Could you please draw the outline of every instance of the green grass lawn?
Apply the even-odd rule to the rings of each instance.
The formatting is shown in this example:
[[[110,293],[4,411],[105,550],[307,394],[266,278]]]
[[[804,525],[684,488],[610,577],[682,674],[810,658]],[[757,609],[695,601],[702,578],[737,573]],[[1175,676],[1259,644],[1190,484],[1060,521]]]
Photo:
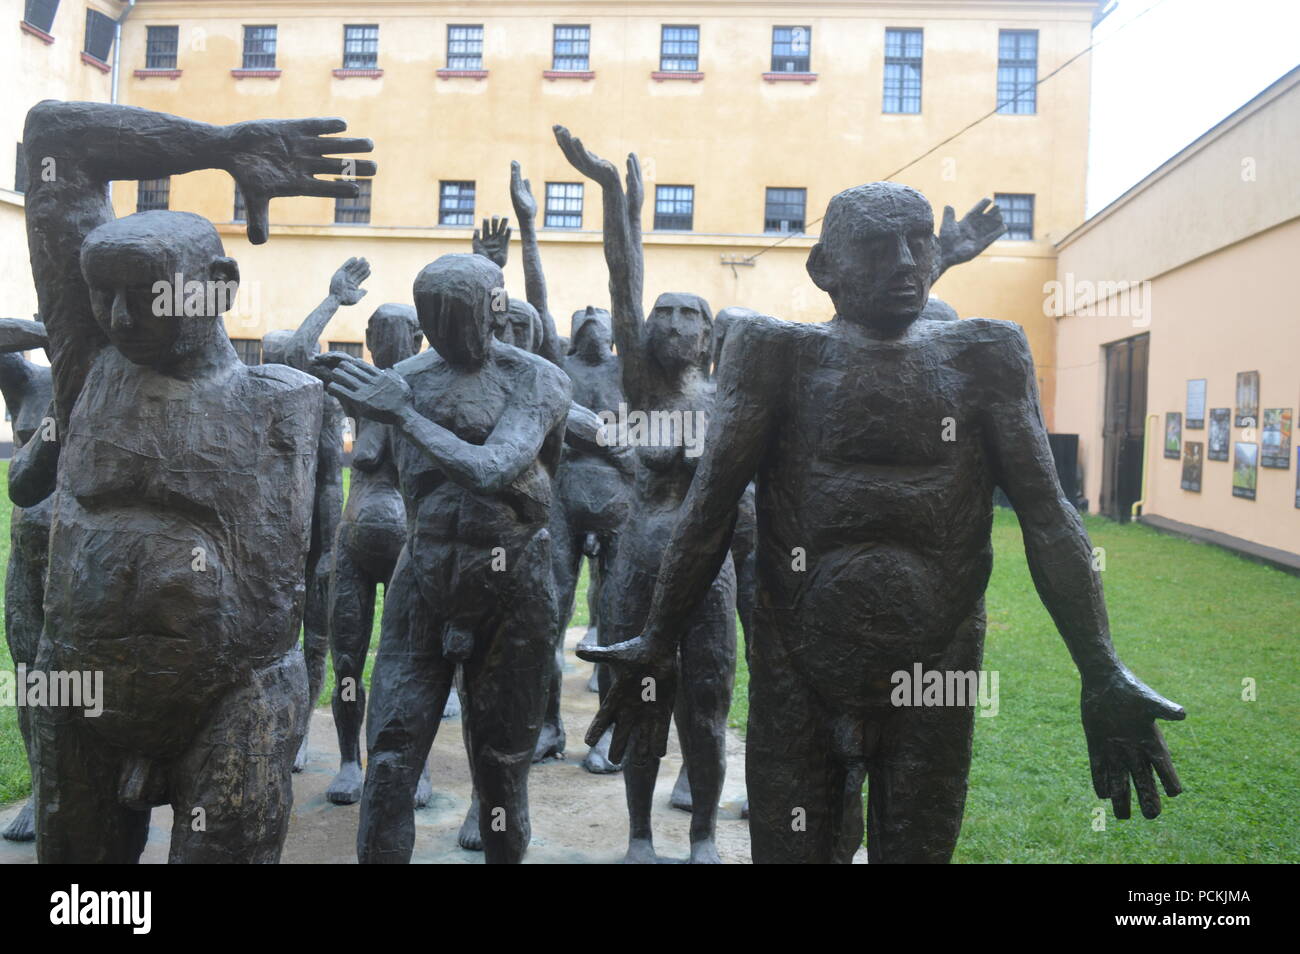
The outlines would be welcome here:
[[[1300,859],[1293,831],[1300,808],[1300,774],[1294,736],[1300,721],[1300,666],[1296,646],[1300,580],[1217,549],[1094,517],[1086,520],[1094,545],[1105,548],[1104,580],[1115,642],[1126,663],[1147,683],[1188,709],[1185,723],[1164,723],[1166,738],[1186,789],[1154,823],[1141,818],[1134,799],[1134,819],[1120,822],[1107,815],[1105,831],[1094,831],[1094,808],[1104,805],[1093,795],[1078,707],[1079,681],[1071,660],[1032,587],[1014,514],[999,510],[993,530],[997,559],[988,593],[989,632],[984,667],[999,672],[999,712],[992,718],[977,718],[970,788],[957,862],[1293,862]],[[0,804],[25,796],[31,786],[13,707],[0,709]],[[740,656],[730,721],[743,731],[747,710],[747,671]],[[8,561],[8,498],[0,500],[0,551]],[[572,626],[587,625],[584,573]],[[1242,701],[1244,679],[1255,680],[1258,701]],[[320,703],[328,702],[331,675]],[[1,646],[0,663],[12,665]],[[378,640],[378,608],[372,656]]]

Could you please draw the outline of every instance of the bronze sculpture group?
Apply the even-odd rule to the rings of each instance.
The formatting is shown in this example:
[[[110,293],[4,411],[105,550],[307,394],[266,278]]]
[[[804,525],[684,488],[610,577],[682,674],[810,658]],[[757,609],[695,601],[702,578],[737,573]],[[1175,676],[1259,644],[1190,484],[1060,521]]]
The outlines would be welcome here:
[[[529,767],[566,751],[559,706],[563,641],[584,556],[591,558],[595,626],[577,653],[597,665],[601,709],[587,733],[589,771],[623,773],[629,816],[628,862],[654,863],[651,798],[674,719],[685,763],[671,800],[691,813],[690,861],[719,863],[715,835],[740,616],[751,680],[745,775],[755,862],[847,862],[865,839],[871,862],[948,861],[961,828],[973,730],[973,704],[902,709],[890,702],[892,672],[980,669],[994,488],[1004,489],[1020,517],[1034,581],[1082,675],[1082,712],[1096,793],[1127,818],[1131,781],[1147,818],[1161,811],[1152,771],[1172,797],[1180,784],[1154,719],[1184,716],[1122,666],[1111,646],[1101,588],[1081,521],[1059,491],[1024,333],[1009,321],[961,319],[928,291],[943,269],[976,256],[1003,231],[986,199],[959,222],[948,208],[937,236],[929,202],[912,188],[882,181],[846,190],[832,199],[807,271],[835,306],[830,322],[798,324],[669,290],[644,312],[640,164],[629,155],[624,176],[561,126],[554,133],[568,162],[601,187],[610,308],[583,306],[562,339],[549,310],[530,185],[513,165],[510,191],[523,251],[526,299],[505,295],[506,221],[485,222],[470,254],[443,255],[415,276],[411,302],[380,305],[366,327],[370,362],[318,348],[332,314],[361,300],[368,263],[353,258],[335,273],[328,296],[298,328],[267,335],[262,366],[244,366],[223,329],[240,274],[209,221],[183,211],[112,216],[106,184],[219,167],[240,183],[253,244],[267,241],[270,197],[353,195],[355,182],[316,176],[376,174],[373,162],[332,157],[371,150],[335,119],[260,121],[219,127],[125,106],[44,102],[29,112],[23,145],[32,174],[25,208],[41,321],[0,320],[0,386],[14,418],[12,554],[6,584],[6,631],[14,661],[43,672],[97,670],[105,675],[103,712],[37,706],[24,715],[34,798],[5,837],[35,837],[40,862],[136,862],[154,805],[173,806],[172,862],[278,862],[311,713],[331,656],[341,764],[327,799],[360,806],[359,861],[408,863],[415,843],[414,811],[430,794],[426,760],[449,698],[459,698],[475,798],[459,840],[494,862],[520,862],[530,842]],[[672,424],[651,441],[630,438],[608,422],[623,408],[660,414]],[[378,651],[368,697],[362,678],[379,585],[385,590]],[[343,415],[356,418],[351,493],[342,503]],[[41,346],[51,359],[46,371],[18,354]],[[159,286],[185,309],[159,314]]]

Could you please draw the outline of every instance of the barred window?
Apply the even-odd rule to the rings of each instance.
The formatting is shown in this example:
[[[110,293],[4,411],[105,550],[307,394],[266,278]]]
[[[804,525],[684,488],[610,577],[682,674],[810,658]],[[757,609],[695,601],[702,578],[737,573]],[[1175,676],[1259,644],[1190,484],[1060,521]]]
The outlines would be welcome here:
[[[552,71],[589,71],[590,26],[586,25],[577,26],[567,25],[555,25],[554,29]]]
[[[997,112],[1007,114],[1036,114],[1037,53],[1038,30],[1000,30],[999,35],[999,54],[997,76]]]
[[[372,181],[368,179],[353,180],[358,187],[358,195],[353,198],[341,197],[336,198],[335,217],[335,224],[368,224],[370,220],[372,188]]]
[[[376,69],[378,64],[378,52],[379,26],[373,25],[344,25],[343,69]]]
[[[483,25],[448,25],[447,69],[477,71],[483,68],[482,54],[483,50]]]
[[[246,221],[246,212],[245,201],[239,184],[235,182],[234,189],[234,195],[232,221],[238,223]]]
[[[170,177],[138,181],[137,202],[136,212],[160,210],[167,210],[169,205]]]
[[[175,69],[177,65],[178,37],[178,26],[155,26],[149,25],[147,29],[146,54],[145,69]]]
[[[115,21],[104,14],[92,9],[87,9],[84,49],[84,52],[104,63],[108,63],[111,53],[115,30]]]
[[[660,72],[696,72],[699,68],[699,26],[670,26],[664,25],[661,34],[661,49]]]
[[[473,225],[476,184],[474,181],[444,181],[440,181],[439,212],[439,225],[468,226]]]
[[[246,365],[254,366],[262,363],[261,353],[262,343],[260,339],[252,338],[231,338],[231,343],[241,361]]]
[[[582,228],[583,196],[583,183],[549,182],[546,185],[546,201],[544,217],[544,226],[550,228]]]
[[[364,357],[363,350],[363,344],[356,342],[343,342],[329,341],[327,350],[342,352],[360,359]]]
[[[775,26],[773,30],[771,66],[771,72],[780,73],[797,73],[810,71],[810,46],[811,28],[807,26]]]
[[[781,233],[803,233],[805,224],[806,188],[776,188],[768,187],[766,193],[764,232]]]
[[[694,187],[689,185],[656,185],[654,229],[659,230],[673,230],[688,231],[693,229],[693,209]]]
[[[995,194],[995,201],[1002,213],[1008,231],[1001,238],[1012,240],[1032,240],[1034,220],[1034,194]]]
[[[24,18],[25,22],[48,34],[52,29],[60,0],[26,0]]]
[[[277,27],[273,25],[244,26],[244,36],[242,68],[248,70],[275,69],[276,63]]]
[[[883,112],[888,113],[917,114],[921,112],[923,33],[922,29],[887,29],[885,37]]]
[[[20,193],[25,193],[27,188],[27,182],[28,176],[25,152],[23,148],[23,144],[20,141],[17,145],[15,169],[15,178],[14,191]]]

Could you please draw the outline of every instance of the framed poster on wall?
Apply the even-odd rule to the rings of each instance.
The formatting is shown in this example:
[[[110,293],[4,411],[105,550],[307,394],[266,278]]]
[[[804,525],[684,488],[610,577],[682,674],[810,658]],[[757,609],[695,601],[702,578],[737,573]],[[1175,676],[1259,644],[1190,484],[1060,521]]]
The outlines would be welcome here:
[[[1164,457],[1172,459],[1179,459],[1181,455],[1182,412],[1167,412],[1166,417],[1164,452]]]
[[[1258,370],[1237,373],[1236,394],[1236,410],[1234,426],[1239,427],[1256,427],[1259,423],[1259,398],[1260,378]]]
[[[1258,443],[1235,442],[1232,487],[1233,496],[1253,500],[1256,496],[1258,453]]]
[[[1205,429],[1206,379],[1192,379],[1187,382],[1187,390],[1184,426],[1188,429]]]
[[[1290,459],[1293,409],[1287,408],[1271,408],[1264,410],[1261,432],[1261,466],[1279,469],[1289,469]]]
[[[1187,441],[1184,446],[1181,485],[1183,490],[1199,493],[1201,489],[1203,462],[1203,443],[1198,441]]]
[[[1230,430],[1231,426],[1231,408],[1212,408],[1210,412],[1208,434],[1207,459],[1213,461],[1229,461]]]

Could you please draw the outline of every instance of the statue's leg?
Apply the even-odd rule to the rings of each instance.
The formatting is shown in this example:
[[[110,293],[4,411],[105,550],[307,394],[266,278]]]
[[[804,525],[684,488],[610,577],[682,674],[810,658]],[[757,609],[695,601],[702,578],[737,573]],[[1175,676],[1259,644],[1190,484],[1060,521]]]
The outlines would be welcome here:
[[[960,831],[966,794],[972,747],[975,699],[964,705],[924,706],[895,709],[881,737],[877,754],[870,763],[867,820],[868,863],[949,863]],[[966,619],[943,657],[931,667],[944,672],[978,672],[980,668],[986,620],[982,600],[979,608]]]
[[[480,829],[487,863],[520,863],[531,838],[527,791],[528,774],[545,711],[546,675],[553,653],[553,632],[556,615],[549,534],[539,531],[522,554],[515,572],[512,595],[484,635],[483,643],[463,667],[467,693],[465,701],[474,778],[480,801]]]
[[[458,843],[461,848],[471,851],[483,851],[483,843],[480,828],[480,800],[475,774],[474,749],[471,741],[472,721],[469,717],[463,717],[461,722],[463,743],[470,772],[471,782],[471,791],[470,804],[458,834]],[[457,690],[463,713],[470,712],[469,691],[462,668],[460,683]]]
[[[309,712],[316,707],[323,687],[326,661],[329,645],[327,629],[329,572],[332,561],[332,552],[310,553],[306,569],[307,588],[303,624],[303,648],[308,679],[307,690],[310,703]],[[300,772],[305,765],[308,753],[308,738],[305,734],[293,765],[294,772]]]
[[[566,740],[561,714],[564,634],[573,611],[581,558],[580,539],[575,539],[561,501],[557,501],[553,507],[550,531],[557,614],[552,630],[552,650],[548,675],[546,713],[533,760],[540,761],[547,758],[563,756]]]
[[[293,797],[291,767],[311,710],[307,703],[307,675],[303,654],[296,647],[279,661],[252,673],[221,700],[189,749],[172,767],[172,801],[174,816],[169,863],[203,863],[278,864],[292,813]]]
[[[368,760],[362,797],[358,838],[358,858],[361,863],[409,863],[414,847],[414,799],[420,775],[438,728],[456,666],[442,656],[435,619],[417,586],[415,567],[404,549],[386,591],[381,628],[381,640],[373,672],[367,717]]]
[[[735,574],[729,557],[724,562],[705,599],[692,615],[681,643],[680,655],[681,663],[679,693],[685,725],[679,727],[682,736],[689,739],[689,758],[686,763],[692,796],[691,863],[721,863],[716,846],[716,819],[726,768],[726,726],[735,671],[736,638],[735,627]]]
[[[365,707],[364,667],[371,639],[377,583],[354,560],[347,546],[341,542],[336,548],[336,558],[329,589],[329,639],[335,682],[331,702],[340,753],[340,768],[326,792],[327,799],[334,804],[354,804],[360,799],[363,780],[360,747],[360,736]]]
[[[580,642],[590,645],[600,645],[599,634],[599,610],[601,602],[601,589],[603,578],[603,565],[605,558],[606,543],[603,539],[597,556],[588,558],[587,562],[589,574],[587,594],[587,601],[589,621],[587,630]],[[588,692],[599,692],[599,673],[600,665],[595,665],[588,683]]]
[[[11,556],[6,572],[4,617],[7,643],[11,659],[15,666],[24,665],[30,668],[34,662],[43,622],[43,581],[45,561],[32,559],[22,551],[22,541],[19,532],[11,534]],[[34,800],[29,798],[19,813],[3,831],[3,839],[19,842],[32,841],[35,837]],[[18,724],[30,766],[33,770],[30,708],[17,707]],[[14,513],[13,520],[22,520],[20,513]]]

